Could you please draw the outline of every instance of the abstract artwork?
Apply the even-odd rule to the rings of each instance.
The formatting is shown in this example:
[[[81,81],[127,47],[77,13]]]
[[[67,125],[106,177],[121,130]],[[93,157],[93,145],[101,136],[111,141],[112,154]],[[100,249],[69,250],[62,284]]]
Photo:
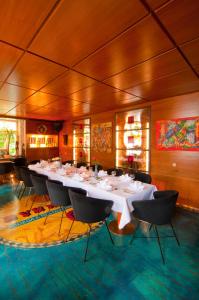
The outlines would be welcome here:
[[[92,127],[91,142],[91,146],[94,151],[101,152],[105,152],[109,153],[112,152],[112,122],[109,122],[105,123],[101,123],[93,124]]]
[[[178,150],[195,151],[199,151],[199,117],[192,117],[188,118],[184,118],[169,120],[163,120],[157,121],[156,126],[156,144],[158,150]]]

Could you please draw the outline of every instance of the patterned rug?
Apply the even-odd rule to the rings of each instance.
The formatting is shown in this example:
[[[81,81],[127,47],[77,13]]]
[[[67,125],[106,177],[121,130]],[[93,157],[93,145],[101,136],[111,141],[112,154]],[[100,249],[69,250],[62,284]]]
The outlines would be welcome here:
[[[0,243],[10,245],[15,247],[28,248],[48,247],[64,243],[66,242],[66,238],[72,222],[73,214],[72,208],[66,208],[56,207],[50,204],[50,202],[42,202],[42,199],[38,197],[35,202],[32,208],[30,210],[33,195],[28,197],[24,197],[20,200],[16,197],[5,203],[0,208]],[[88,225],[75,221],[71,232],[68,238],[67,243],[78,239],[86,235],[88,229]],[[100,227],[102,223],[98,223],[92,224],[92,231],[94,231]],[[63,213],[62,223],[60,233],[59,231],[62,213]],[[47,216],[46,225],[44,223]],[[7,194],[7,199],[9,199]]]

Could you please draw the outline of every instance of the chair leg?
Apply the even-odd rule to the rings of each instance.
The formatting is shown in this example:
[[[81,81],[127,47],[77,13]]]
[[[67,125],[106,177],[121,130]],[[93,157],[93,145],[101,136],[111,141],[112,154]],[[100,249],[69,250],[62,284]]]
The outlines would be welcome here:
[[[26,188],[25,186],[20,196],[20,198],[21,200],[26,190]]]
[[[112,243],[114,246],[114,242],[109,229],[107,223],[105,219],[105,224],[110,237]]]
[[[87,255],[89,242],[90,237],[90,233],[91,229],[90,225],[88,223],[89,230],[88,228],[87,235],[87,240],[85,252],[84,258],[84,262],[86,262]]]
[[[132,238],[130,242],[130,246],[131,245],[135,237],[137,231],[140,226],[140,221],[138,221],[138,223],[134,232],[133,233]]]
[[[178,246],[180,246],[180,243],[175,231],[173,226],[171,222],[170,221],[170,225],[172,229],[174,236],[177,242]]]
[[[158,232],[157,227],[158,226],[154,225],[157,237],[158,243],[160,250],[163,262],[163,264],[165,264],[165,260],[163,255],[162,246],[161,248],[160,238]]]
[[[60,224],[59,229],[58,235],[60,235],[61,228],[63,217],[63,213],[64,215],[65,209],[62,213]]]
[[[24,187],[23,181],[22,184],[19,186],[18,197],[20,200],[20,196],[22,189],[23,191],[23,185]]]
[[[153,224],[150,224],[149,230],[150,232],[153,226]]]
[[[68,240],[68,238],[69,236],[74,223],[74,220],[73,220],[70,227],[68,234],[65,240],[66,243]]]

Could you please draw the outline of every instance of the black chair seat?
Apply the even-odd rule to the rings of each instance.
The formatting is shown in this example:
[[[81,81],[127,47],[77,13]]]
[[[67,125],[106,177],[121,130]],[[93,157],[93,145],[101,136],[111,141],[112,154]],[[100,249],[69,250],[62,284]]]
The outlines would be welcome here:
[[[176,233],[172,224],[172,217],[174,216],[176,203],[178,196],[178,192],[174,190],[166,190],[164,191],[160,191],[154,192],[154,198],[156,198],[152,200],[132,201],[132,205],[134,209],[133,216],[137,218],[140,222],[141,221],[147,222],[151,224],[150,229],[153,227],[155,228],[156,235],[162,258],[164,264],[165,261],[162,250],[159,233],[158,232],[158,225],[165,225],[169,224],[171,226],[173,233],[173,237],[175,237],[179,246],[179,241],[177,237]],[[131,244],[135,236],[135,233],[130,243]],[[139,227],[139,222],[137,227]]]
[[[110,215],[113,202],[108,200],[104,200],[88,197],[85,195],[76,192],[76,191],[69,189],[69,194],[71,202],[73,209],[74,216],[76,221],[79,221],[87,224],[88,226],[87,237],[87,243],[84,258],[84,263],[86,260],[88,247],[89,237],[90,239],[91,225],[93,223],[104,221],[105,223],[112,243],[114,243],[109,230],[106,222],[106,218]],[[74,221],[75,220],[73,220],[67,236],[66,241],[67,241],[71,231]]]

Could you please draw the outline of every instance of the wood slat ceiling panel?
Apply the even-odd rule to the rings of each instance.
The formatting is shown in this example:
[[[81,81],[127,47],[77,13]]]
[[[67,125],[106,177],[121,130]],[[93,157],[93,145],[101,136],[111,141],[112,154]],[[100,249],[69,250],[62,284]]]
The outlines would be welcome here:
[[[24,88],[14,85],[10,85],[12,84],[5,83],[0,90],[0,98],[6,100],[18,102],[22,102],[23,100],[29,96],[34,93],[34,90]]]
[[[23,53],[24,52],[16,48],[10,46],[1,42],[0,43],[0,81],[4,81],[7,77],[18,60]]]
[[[14,111],[18,114],[19,112],[19,114],[24,113],[22,114],[33,112],[39,108],[38,106],[25,104],[21,104],[17,105],[13,110],[12,108],[13,113]]]
[[[67,73],[61,76],[54,80],[43,88],[41,90],[44,92],[50,93],[61,96],[67,96],[75,92],[92,85],[96,84],[96,81],[90,78],[73,71],[68,71]]]
[[[157,12],[158,16],[177,43],[180,44],[193,39],[199,37],[199,19],[198,15],[199,11],[199,0],[175,0],[170,2],[159,10]]]
[[[151,80],[159,78],[174,73],[183,69],[188,68],[185,62],[177,50],[171,50],[167,52],[149,60],[143,63],[131,68],[108,79],[105,82],[117,88],[125,90],[129,88]]]
[[[199,64],[199,38],[197,39],[196,39],[181,46],[181,48],[184,53],[193,66],[195,66]]]
[[[87,75],[91,76],[100,80],[104,80],[106,78],[133,66],[142,62],[154,56],[164,52],[174,47],[173,46],[167,37],[162,31],[152,17],[146,17],[140,22],[132,28],[100,50],[91,56],[86,59],[75,67],[75,69],[82,72]]]
[[[53,95],[48,94],[40,92],[36,92],[35,94],[27,98],[24,102],[26,104],[39,106],[41,106],[39,107],[44,106],[48,104],[57,100],[58,100],[58,97]]]
[[[154,9],[158,8],[163,5],[169,1],[171,0],[146,0],[146,1],[152,9]]]
[[[4,110],[5,112],[9,112],[8,111],[16,106],[16,102],[8,101],[7,101],[0,99],[0,110]]]
[[[71,0],[64,0],[60,5],[45,26],[38,35],[29,49],[34,52],[58,62],[62,63],[68,66],[72,66],[121,32],[147,14],[141,3],[137,0],[126,1],[122,0],[110,0],[106,1],[96,0],[89,1],[81,0],[77,1]]]
[[[45,107],[40,108],[40,112],[43,108],[44,111],[44,109],[50,111],[48,112],[52,111],[56,111],[56,110],[60,111],[64,110],[62,111],[72,111],[72,107],[73,107],[80,104],[81,102],[71,99],[64,98],[66,99],[60,99],[51,103],[48,103],[50,104],[43,106]]]
[[[18,46],[24,48],[28,45],[34,34],[41,24],[53,6],[56,2],[56,0],[50,0],[46,1],[42,0],[22,0],[18,1],[12,0],[1,0],[0,3],[1,8],[0,11],[0,39],[8,42]]]
[[[13,72],[12,73],[7,80],[7,82],[14,84],[16,84],[24,87],[38,90],[39,89],[48,83],[48,82],[67,70],[63,67],[36,56],[28,53],[26,53],[20,61]]]
[[[169,97],[192,92],[197,91],[199,88],[199,80],[193,73],[193,72],[188,69],[185,71],[179,72],[171,76],[166,77],[156,80],[150,81],[127,90],[129,92],[141,97],[147,98],[149,100],[156,100]]]

